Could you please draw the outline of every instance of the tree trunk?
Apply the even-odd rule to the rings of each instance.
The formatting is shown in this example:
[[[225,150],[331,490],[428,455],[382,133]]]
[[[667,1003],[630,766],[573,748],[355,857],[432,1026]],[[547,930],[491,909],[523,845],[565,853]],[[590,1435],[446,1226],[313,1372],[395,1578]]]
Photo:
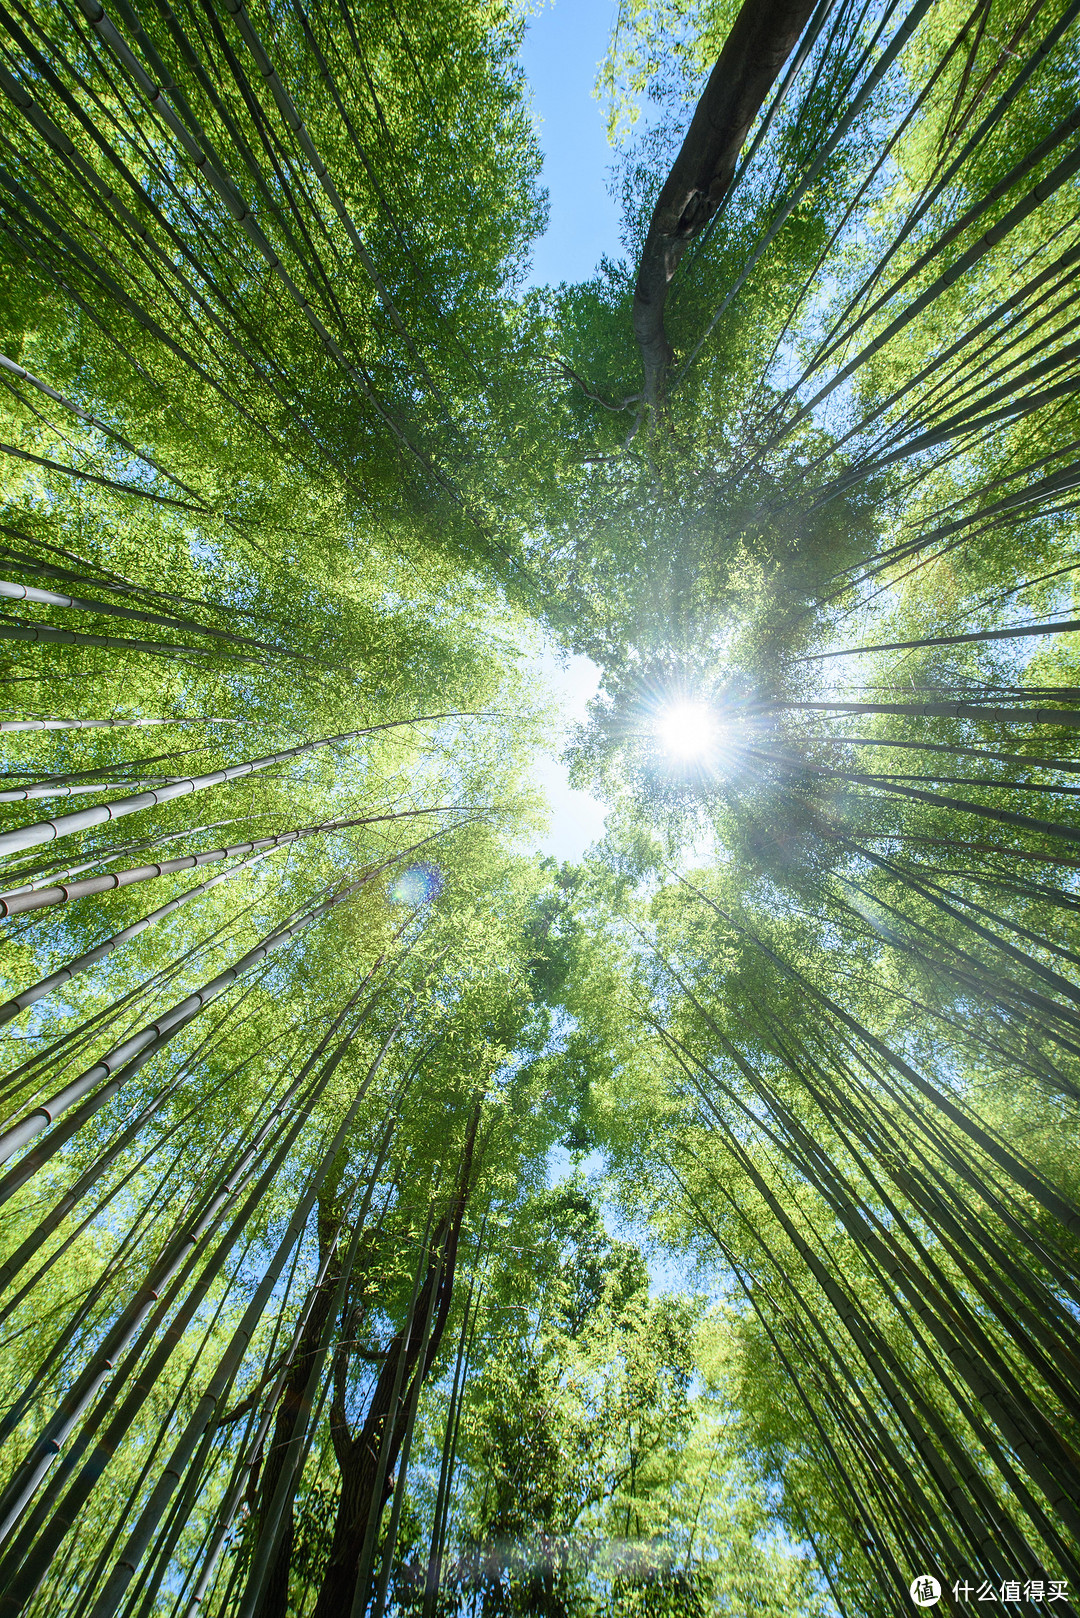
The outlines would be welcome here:
[[[339,1447],[338,1458],[342,1481],[330,1560],[312,1618],[346,1618],[352,1611],[357,1588],[361,1559],[373,1512],[378,1519],[391,1492],[393,1469],[403,1442],[414,1377],[423,1382],[437,1354],[451,1304],[460,1231],[469,1193],[469,1182],[480,1112],[477,1105],[470,1121],[457,1189],[428,1249],[427,1272],[409,1323],[424,1320],[434,1306],[433,1325],[426,1344],[417,1330],[401,1329],[390,1342],[360,1434]],[[378,1464],[384,1452],[387,1464]]]
[[[337,1295],[341,1279],[340,1257],[336,1255],[328,1267],[304,1326],[304,1332],[277,1410],[273,1434],[259,1481],[259,1528],[265,1525],[289,1451],[296,1423],[303,1413],[311,1371],[319,1357],[320,1347]],[[291,1499],[285,1507],[271,1567],[256,1612],[258,1618],[287,1618],[290,1574],[294,1535],[294,1513]],[[325,1249],[334,1228],[327,1209],[320,1203],[318,1227],[321,1247]]]
[[[633,325],[643,360],[646,401],[655,408],[661,403],[667,372],[673,353],[664,328],[664,310],[670,282],[685,248],[711,220],[730,187],[743,143],[762,102],[794,47],[812,11],[810,0],[745,0],[697,106],[684,142],[659,195],[640,259],[633,308]]]

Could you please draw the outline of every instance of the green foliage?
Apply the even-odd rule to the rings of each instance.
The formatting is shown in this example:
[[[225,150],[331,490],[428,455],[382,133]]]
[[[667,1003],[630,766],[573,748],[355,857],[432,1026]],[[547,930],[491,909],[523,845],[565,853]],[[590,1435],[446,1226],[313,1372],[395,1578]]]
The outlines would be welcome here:
[[[678,269],[666,312],[676,360],[663,410],[645,411],[631,314],[637,258],[657,193],[736,8],[622,0],[599,85],[617,139],[626,253],[579,286],[520,288],[546,210],[517,53],[526,16],[505,0],[162,6],[122,1],[102,17],[29,3],[3,20],[0,290],[10,365],[1,372],[0,681],[3,731],[4,1125],[0,1318],[5,1612],[335,1618],[342,1612],[578,1618],[871,1618],[904,1605],[914,1572],[1080,1578],[1080,1383],[1073,1345],[1080,1298],[1075,790],[1076,179],[1061,165],[1073,138],[1077,36],[1063,4],[822,9],[784,94],[752,132],[737,182]],[[552,718],[527,653],[544,632],[600,664],[603,688],[572,749],[573,777],[611,805],[605,843],[578,867],[528,855],[540,808],[532,774]],[[664,729],[678,703],[701,717],[700,750],[678,758]]]

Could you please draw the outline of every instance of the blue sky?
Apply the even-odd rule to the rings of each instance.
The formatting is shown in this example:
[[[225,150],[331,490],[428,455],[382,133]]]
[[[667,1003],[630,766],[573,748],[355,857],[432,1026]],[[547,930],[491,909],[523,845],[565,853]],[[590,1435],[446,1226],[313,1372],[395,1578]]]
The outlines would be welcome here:
[[[540,851],[563,861],[577,861],[588,846],[603,837],[605,805],[589,793],[578,791],[570,786],[566,768],[557,752],[539,758],[534,766],[534,775],[549,801],[552,813],[548,835],[539,842]],[[587,705],[599,682],[600,669],[587,658],[575,656],[568,659],[564,666],[552,651],[544,651],[536,661],[537,673],[558,695],[564,725],[563,742],[570,727],[584,719]]]
[[[530,282],[537,285],[582,280],[590,276],[604,253],[618,254],[618,212],[605,187],[612,158],[602,110],[592,91],[618,10],[617,0],[548,0],[530,22],[520,56],[530,84],[538,135],[544,154],[543,182],[550,194],[549,228],[535,248]],[[602,835],[604,807],[597,799],[569,787],[566,770],[557,754],[540,759],[535,772],[552,808],[552,822],[540,850],[561,860],[578,860],[587,846]],[[599,669],[585,657],[571,657],[564,667],[554,654],[543,653],[538,670],[559,695],[566,726],[581,720],[599,679]]]
[[[544,152],[543,182],[550,194],[550,228],[535,248],[530,282],[537,285],[582,280],[590,276],[604,253],[618,254],[618,211],[606,188],[612,157],[600,104],[593,96],[593,88],[618,12],[618,0],[547,0],[530,22],[520,57],[531,87],[539,140]]]

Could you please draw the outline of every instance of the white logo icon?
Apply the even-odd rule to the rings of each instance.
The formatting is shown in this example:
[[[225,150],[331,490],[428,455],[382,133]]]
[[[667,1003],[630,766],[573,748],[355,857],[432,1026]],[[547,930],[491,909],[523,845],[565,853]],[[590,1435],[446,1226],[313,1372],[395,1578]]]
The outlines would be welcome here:
[[[923,1574],[917,1576],[910,1585],[910,1596],[916,1606],[925,1608],[935,1605],[941,1596],[941,1586],[938,1580],[931,1575]]]

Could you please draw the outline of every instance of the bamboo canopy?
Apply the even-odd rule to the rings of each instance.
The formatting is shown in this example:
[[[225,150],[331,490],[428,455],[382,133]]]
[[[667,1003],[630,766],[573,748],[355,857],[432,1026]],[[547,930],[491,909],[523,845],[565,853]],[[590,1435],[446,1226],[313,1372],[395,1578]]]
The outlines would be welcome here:
[[[610,120],[624,247],[585,281],[531,285],[528,258],[546,223],[541,149],[518,54],[528,19],[518,0],[16,0],[0,13],[0,465],[0,905],[5,985],[0,992],[0,1618],[597,1618],[761,1612],[769,1618],[873,1618],[921,1604],[1080,1613],[1080,829],[1078,825],[1080,405],[1080,0],[621,1],[597,85]],[[540,855],[539,781],[557,752],[608,812],[603,837],[574,862]],[[544,670],[566,654],[593,660],[599,687],[576,731],[563,734]]]

